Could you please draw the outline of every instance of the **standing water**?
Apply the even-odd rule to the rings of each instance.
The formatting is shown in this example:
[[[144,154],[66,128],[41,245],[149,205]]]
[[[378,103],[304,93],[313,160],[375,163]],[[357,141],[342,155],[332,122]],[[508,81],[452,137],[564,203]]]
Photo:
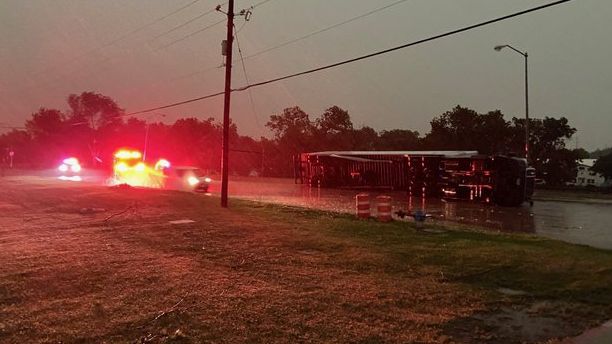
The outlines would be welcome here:
[[[518,207],[504,207],[466,202],[448,202],[438,199],[429,199],[417,197],[409,197],[406,192],[370,190],[371,210],[375,209],[374,198],[382,194],[391,196],[393,200],[393,211],[401,210],[410,213],[421,209],[437,221],[448,221],[468,224],[497,231],[532,233],[555,239],[607,249],[612,249],[612,233],[609,229],[609,225],[612,221],[612,204],[591,204],[575,202],[545,201],[536,201],[532,207],[525,205]],[[299,184],[294,184],[292,180],[268,178],[236,179],[230,182],[230,196],[238,198],[338,212],[355,213],[355,195],[363,191],[357,190],[314,188]]]

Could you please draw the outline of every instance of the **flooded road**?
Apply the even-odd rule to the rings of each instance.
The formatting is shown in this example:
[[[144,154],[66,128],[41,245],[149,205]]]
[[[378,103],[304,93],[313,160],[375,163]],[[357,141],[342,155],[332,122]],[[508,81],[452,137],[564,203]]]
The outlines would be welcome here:
[[[496,231],[532,233],[554,239],[606,249],[612,249],[612,201],[592,202],[535,201],[532,207],[526,205],[514,208],[463,202],[446,202],[439,199],[425,199],[407,196],[406,192],[388,191],[368,191],[373,215],[375,214],[375,196],[383,194],[391,196],[393,200],[393,211],[413,212],[422,208],[432,217],[427,221],[463,223]],[[232,178],[230,182],[230,197],[346,213],[355,213],[355,195],[363,190],[345,190],[318,188],[313,188],[293,183],[292,179],[262,178]],[[51,181],[58,182],[55,171],[38,171],[28,176],[20,176],[19,179],[31,179],[30,182],[47,184]],[[82,183],[104,184],[108,177],[103,173],[93,171],[83,174]],[[218,195],[220,188],[220,181],[214,180],[211,186],[210,192]]]
[[[407,196],[406,192],[388,191],[369,191],[372,212],[375,213],[375,197],[381,194],[390,195],[393,200],[393,211],[413,212],[420,209],[431,215],[431,221],[441,222],[448,221],[473,225],[497,231],[532,233],[555,239],[607,249],[612,249],[612,203],[603,202],[599,204],[557,201],[535,201],[532,207],[525,205],[521,207],[503,207],[464,202],[448,202],[437,199],[425,199]],[[364,191],[315,188],[295,184],[289,179],[259,178],[242,178],[230,181],[230,197],[347,213],[355,213],[355,195]],[[213,185],[212,193],[216,193],[219,185]]]

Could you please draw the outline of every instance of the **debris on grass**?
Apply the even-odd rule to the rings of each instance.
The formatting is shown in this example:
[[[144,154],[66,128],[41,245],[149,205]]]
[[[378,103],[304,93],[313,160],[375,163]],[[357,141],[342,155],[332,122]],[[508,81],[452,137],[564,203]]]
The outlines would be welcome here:
[[[104,208],[97,208],[83,207],[85,208],[81,208],[79,212],[82,214],[90,214],[97,213],[106,212],[106,209]]]
[[[523,296],[529,294],[526,292],[521,290],[517,290],[508,288],[505,288],[501,287],[503,288],[498,288],[497,291],[505,295],[514,296]]]
[[[168,221],[168,223],[173,224],[185,224],[192,223],[196,222],[194,220],[186,219],[180,219],[182,220],[178,220]]]

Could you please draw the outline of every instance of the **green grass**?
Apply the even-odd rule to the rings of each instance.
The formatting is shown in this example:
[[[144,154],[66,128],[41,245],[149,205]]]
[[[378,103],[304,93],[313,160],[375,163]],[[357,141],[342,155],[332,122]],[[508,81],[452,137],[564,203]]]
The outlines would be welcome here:
[[[217,197],[158,190],[122,190],[67,184],[47,185],[43,182],[1,182],[0,211],[6,209],[0,234],[0,342],[108,342],[131,343],[139,341],[192,343],[205,342],[357,342],[364,343],[405,342],[435,343],[447,341],[504,343],[541,342],[576,334],[607,319],[612,313],[612,252],[523,234],[498,234],[457,226],[426,225],[426,229],[438,229],[436,233],[424,231],[407,222],[381,223],[372,220],[362,221],[347,215],[231,199],[229,210],[221,208]],[[508,308],[525,315],[526,323],[512,323],[512,330],[505,330]],[[537,324],[555,323],[552,328],[527,330],[530,322]],[[106,208],[105,212],[92,214],[79,212],[86,207]],[[523,295],[500,294],[499,287],[523,291]],[[195,223],[177,226],[167,221],[189,218]]]
[[[351,240],[367,248],[384,254],[387,271],[401,273],[408,267],[423,266],[439,270],[446,280],[466,284],[475,288],[489,289],[506,288],[521,290],[536,298],[556,300],[577,301],[595,305],[612,305],[612,251],[567,243],[526,234],[493,233],[477,230],[471,231],[465,227],[429,225],[429,228],[443,229],[438,234],[417,230],[413,223],[399,222],[384,224],[373,220],[361,221],[349,216],[296,208],[269,205],[264,207],[258,206],[257,212],[263,211],[275,221],[294,221],[298,218],[306,220],[314,220],[314,225],[304,226],[305,231],[321,231],[333,237]],[[236,202],[239,208],[252,212],[252,204]]]

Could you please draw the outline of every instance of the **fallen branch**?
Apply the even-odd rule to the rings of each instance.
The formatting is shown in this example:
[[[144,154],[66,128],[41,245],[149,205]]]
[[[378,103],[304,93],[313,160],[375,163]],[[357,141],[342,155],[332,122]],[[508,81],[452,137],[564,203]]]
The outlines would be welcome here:
[[[135,206],[133,205],[130,206],[122,211],[112,214],[105,218],[103,221],[106,222],[111,219],[117,216],[123,215],[124,214],[128,212],[128,211],[135,210]]]
[[[167,310],[166,311],[162,311],[151,321],[154,321],[158,319],[163,316],[173,312],[177,310],[176,309],[184,300],[184,298],[181,298],[177,303]]]

